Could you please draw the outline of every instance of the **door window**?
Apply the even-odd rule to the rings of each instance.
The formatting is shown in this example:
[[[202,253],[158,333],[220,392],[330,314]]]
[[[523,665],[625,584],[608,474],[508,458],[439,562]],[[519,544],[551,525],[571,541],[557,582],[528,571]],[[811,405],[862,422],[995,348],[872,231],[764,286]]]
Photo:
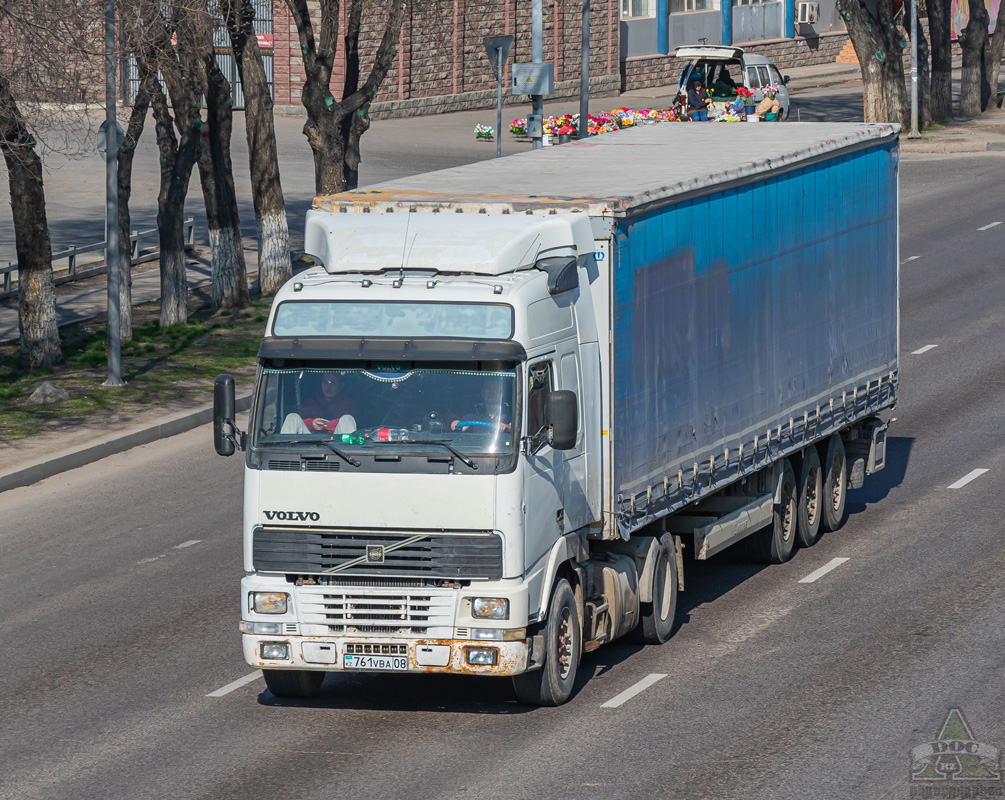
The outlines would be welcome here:
[[[761,88],[762,84],[756,67],[747,67],[747,81],[749,89],[754,90]]]

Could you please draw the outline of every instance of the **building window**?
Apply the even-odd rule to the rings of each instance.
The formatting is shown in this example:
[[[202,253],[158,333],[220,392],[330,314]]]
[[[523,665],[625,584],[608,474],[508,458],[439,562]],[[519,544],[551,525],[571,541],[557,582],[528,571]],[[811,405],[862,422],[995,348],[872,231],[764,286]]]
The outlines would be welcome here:
[[[657,0],[621,0],[620,11],[621,18],[650,18],[655,16],[655,13]]]
[[[770,2],[770,0],[736,0],[736,5],[748,5],[761,4],[765,2]]]
[[[716,6],[713,0],[670,0],[670,13],[681,13],[714,10]]]

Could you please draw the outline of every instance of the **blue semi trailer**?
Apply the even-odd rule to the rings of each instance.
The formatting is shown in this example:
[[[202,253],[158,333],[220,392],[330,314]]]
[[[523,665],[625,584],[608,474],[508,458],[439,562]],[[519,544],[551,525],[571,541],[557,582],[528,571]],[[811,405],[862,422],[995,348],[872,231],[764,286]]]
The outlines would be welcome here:
[[[414,177],[315,201],[306,221],[305,248],[317,265],[295,276],[277,295],[262,345],[249,436],[237,435],[231,382],[219,380],[215,444],[222,455],[246,449],[242,633],[246,660],[262,669],[274,694],[301,696],[317,692],[327,671],[420,671],[513,676],[517,696],[529,704],[558,704],[569,698],[582,652],[627,634],[657,645],[672,635],[687,556],[702,561],[734,545],[756,561],[781,563],[845,522],[847,491],[884,466],[887,418],[898,388],[898,133],[891,125],[660,125]]]

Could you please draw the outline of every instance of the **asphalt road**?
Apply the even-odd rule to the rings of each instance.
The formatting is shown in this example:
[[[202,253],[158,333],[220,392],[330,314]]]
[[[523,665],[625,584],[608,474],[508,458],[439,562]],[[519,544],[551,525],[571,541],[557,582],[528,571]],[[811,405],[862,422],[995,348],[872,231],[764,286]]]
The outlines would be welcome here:
[[[1005,216],[1000,204],[1001,156],[904,158],[902,169],[902,306],[901,395],[885,470],[850,495],[850,522],[785,565],[763,568],[725,556],[687,567],[681,629],[666,646],[644,648],[616,643],[585,656],[576,695],[562,708],[531,710],[515,703],[507,680],[424,676],[329,676],[318,699],[303,702],[277,701],[256,677],[218,697],[207,696],[253,673],[243,662],[237,633],[242,461],[215,456],[207,427],[0,496],[0,673],[0,798],[440,798],[823,798],[827,800],[910,797],[910,748],[935,740],[951,708],[961,708],[975,740],[1005,747],[1005,553],[1000,540],[1005,511],[1002,382],[1005,366],[1003,242]],[[835,559],[847,559],[812,583],[799,582]],[[610,701],[647,682],[648,686],[616,706]],[[988,470],[959,488],[950,488],[978,469]]]

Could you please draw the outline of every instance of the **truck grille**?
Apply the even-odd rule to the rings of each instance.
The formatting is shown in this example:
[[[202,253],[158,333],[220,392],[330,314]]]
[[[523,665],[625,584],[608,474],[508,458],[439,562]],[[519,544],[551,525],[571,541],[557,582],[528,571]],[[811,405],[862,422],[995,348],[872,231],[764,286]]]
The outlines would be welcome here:
[[[455,596],[450,592],[439,593],[427,591],[413,594],[380,594],[357,592],[340,592],[325,588],[301,587],[298,592],[301,622],[305,625],[323,626],[327,632],[335,634],[362,635],[389,635],[450,637],[452,629]]]
[[[412,531],[282,529],[259,527],[253,533],[253,563],[257,571],[291,574],[328,574],[347,577],[352,576],[409,577],[463,579],[498,579],[502,577],[502,537],[490,532],[451,533]],[[404,540],[420,537],[404,545]]]

